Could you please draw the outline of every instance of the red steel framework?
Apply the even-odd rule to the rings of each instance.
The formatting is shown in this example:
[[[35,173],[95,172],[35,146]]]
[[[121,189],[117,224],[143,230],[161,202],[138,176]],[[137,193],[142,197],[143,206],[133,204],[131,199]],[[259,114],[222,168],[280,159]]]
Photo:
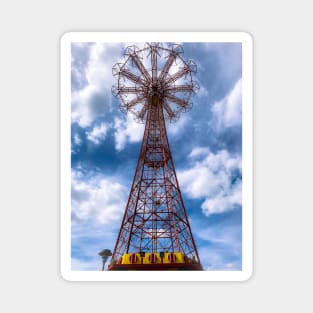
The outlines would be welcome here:
[[[159,43],[148,43],[141,49],[135,46],[126,48],[124,63],[117,63],[113,68],[113,75],[117,77],[117,85],[112,88],[112,92],[121,99],[121,111],[129,111],[133,113],[139,122],[145,122],[145,128],[138,161],[128,200],[110,264],[107,270],[202,270],[201,264],[184,205],[175,170],[167,134],[165,120],[173,121],[177,120],[181,112],[185,112],[191,108],[190,98],[198,89],[198,85],[193,79],[192,74],[196,72],[196,65],[192,61],[186,62],[181,56],[183,51],[181,46],[174,44],[163,46]]]

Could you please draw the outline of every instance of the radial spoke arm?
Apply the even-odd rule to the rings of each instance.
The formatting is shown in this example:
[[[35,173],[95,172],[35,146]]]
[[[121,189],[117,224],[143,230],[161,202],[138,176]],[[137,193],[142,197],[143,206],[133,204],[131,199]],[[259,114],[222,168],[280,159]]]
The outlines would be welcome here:
[[[142,63],[139,58],[137,54],[135,53],[131,54],[130,57],[131,57],[133,61],[136,65],[139,70],[145,78],[147,81],[151,81],[151,78],[147,70]]]
[[[141,119],[143,119],[146,113],[147,109],[147,105],[145,104],[138,114],[138,118]]]
[[[156,47],[152,47],[151,50],[151,56],[152,72],[152,82],[155,83],[156,83],[157,79],[157,52]]]
[[[133,107],[137,104],[141,102],[145,99],[146,96],[144,95],[140,95],[142,96],[139,96],[130,101],[131,102],[126,103],[127,110],[128,109],[129,109]]]
[[[119,94],[125,94],[129,93],[131,94],[135,94],[139,92],[142,92],[143,90],[142,88],[134,87],[119,87],[117,90]]]
[[[189,66],[185,65],[187,66],[185,66],[180,70],[174,74],[170,76],[168,80],[165,82],[169,83],[173,83],[181,77],[187,74],[189,74],[187,73],[191,71],[190,70]]]
[[[168,74],[169,70],[176,58],[177,54],[175,51],[172,51],[167,60],[166,64],[164,66],[159,78],[161,81],[164,80],[165,76]]]
[[[167,88],[166,90],[174,93],[177,92],[192,92],[194,87],[191,83],[190,85],[178,85]]]
[[[188,102],[181,99],[175,96],[171,95],[166,95],[166,98],[175,103],[183,107],[186,107],[188,104]]]
[[[167,102],[165,101],[163,101],[163,108],[165,109],[169,116],[171,118],[175,117],[175,115],[171,108],[169,106]]]
[[[124,69],[120,71],[120,75],[127,78],[132,81],[138,84],[143,84],[143,82],[140,78],[140,77],[137,76],[129,71],[125,69]]]

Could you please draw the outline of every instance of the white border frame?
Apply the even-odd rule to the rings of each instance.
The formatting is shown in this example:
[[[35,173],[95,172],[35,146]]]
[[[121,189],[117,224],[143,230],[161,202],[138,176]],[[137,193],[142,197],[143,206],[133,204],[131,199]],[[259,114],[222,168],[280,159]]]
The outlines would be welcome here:
[[[64,34],[61,39],[61,58],[60,81],[61,103],[60,158],[61,162],[60,171],[60,193],[61,199],[60,214],[61,234],[60,238],[61,274],[64,279],[70,281],[244,281],[251,278],[253,270],[253,163],[253,78],[252,70],[253,64],[252,38],[249,34],[242,32],[121,32],[70,32]],[[242,168],[243,174],[242,187],[242,271],[237,271],[71,271],[71,264],[71,42],[153,42],[242,42],[242,48]]]

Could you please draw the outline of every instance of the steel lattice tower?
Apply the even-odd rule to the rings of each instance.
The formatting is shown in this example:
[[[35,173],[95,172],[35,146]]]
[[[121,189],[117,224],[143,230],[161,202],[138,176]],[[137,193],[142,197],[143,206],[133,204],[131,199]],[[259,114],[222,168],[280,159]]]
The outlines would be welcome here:
[[[145,122],[145,129],[138,161],[131,189],[111,261],[108,270],[202,270],[199,257],[185,209],[175,170],[167,135],[165,120],[175,121],[181,113],[191,108],[190,98],[198,89],[198,85],[193,80],[192,73],[196,73],[196,66],[192,61],[186,62],[181,56],[183,52],[182,47],[174,44],[164,47],[156,43],[148,43],[141,50],[135,46],[126,48],[124,63],[117,63],[113,68],[113,75],[117,77],[117,85],[112,88],[113,93],[121,99],[121,110],[132,112],[139,122]]]

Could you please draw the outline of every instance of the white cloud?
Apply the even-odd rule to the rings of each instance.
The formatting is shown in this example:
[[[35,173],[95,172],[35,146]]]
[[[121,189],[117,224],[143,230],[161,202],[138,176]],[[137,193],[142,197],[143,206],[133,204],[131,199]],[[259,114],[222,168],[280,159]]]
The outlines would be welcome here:
[[[197,147],[190,153],[189,158],[193,160],[193,165],[190,169],[179,171],[177,174],[181,187],[188,197],[195,199],[205,199],[201,207],[205,215],[209,215],[215,213],[220,213],[232,210],[236,206],[241,204],[241,180],[233,181],[234,176],[241,172],[241,158],[238,156],[232,156],[227,151],[223,150],[215,154],[207,151],[207,148]]]
[[[201,207],[206,215],[209,215],[215,213],[220,213],[231,210],[234,206],[235,205],[241,205],[242,201],[241,182],[240,183],[236,183],[233,187],[228,190],[228,192],[222,191],[221,192],[216,194],[215,197],[211,198],[207,198],[204,202]]]
[[[115,79],[112,75],[112,66],[118,61],[117,56],[120,55],[120,44],[116,43],[96,43],[92,45],[86,43],[86,50],[89,46],[89,58],[87,67],[85,73],[88,84],[83,89],[72,92],[72,121],[77,123],[83,128],[88,127],[97,118],[103,115],[110,110],[111,88],[115,81]]]
[[[72,261],[72,270],[100,270],[102,263],[101,257],[97,254],[105,248],[113,250],[115,242],[117,238],[117,233],[120,226],[120,218],[116,221],[111,221],[105,225],[97,222],[96,220],[92,219],[79,220],[76,218],[72,219],[71,227]],[[106,267],[109,263],[110,259],[107,260]]]
[[[103,224],[119,220],[121,215],[124,210],[127,197],[127,188],[118,182],[112,180],[112,179],[97,175],[90,179],[85,180],[81,172],[72,170],[72,212],[79,220],[92,220],[98,223]]]
[[[188,157],[194,159],[198,157],[202,157],[209,154],[210,150],[206,147],[197,147],[193,149],[191,153],[190,153]]]
[[[237,254],[235,260],[231,262],[227,261],[227,257],[225,261],[225,255],[227,255],[227,249],[221,251],[218,249],[213,249],[201,247],[198,252],[199,252],[201,262],[204,269],[204,270],[211,271],[215,270],[216,271],[221,270],[225,271],[226,270],[241,270],[242,267],[241,262],[241,258]]]
[[[200,246],[198,251],[200,255],[201,262],[205,269],[206,270],[236,270],[241,269],[241,260],[242,246],[241,235],[242,237],[241,225],[227,224],[228,223],[219,222],[219,223],[204,227],[197,227],[193,228],[194,233],[201,239],[210,243],[208,246],[204,244]]]
[[[241,73],[242,65],[241,58],[242,60],[242,48],[240,43],[208,43],[199,46],[200,50],[202,48],[206,54],[213,57],[216,61],[216,65],[218,66],[219,78],[222,81],[228,81],[229,79],[233,79],[234,75]],[[202,60],[201,64],[203,65],[203,70],[208,70],[208,65],[210,68],[210,64],[206,63],[205,65],[205,60]],[[206,58],[210,60],[210,57]],[[199,62],[197,62],[197,63],[199,67]]]
[[[198,81],[199,85],[199,90],[197,94],[198,97],[202,97],[208,99],[209,97],[209,89],[208,91],[202,83],[201,85]]]
[[[180,184],[184,190],[190,198],[200,198],[212,195],[217,193],[220,185],[221,185],[223,177],[215,177],[214,173],[206,166],[201,164],[198,164],[192,168],[188,170],[182,171],[178,173],[178,177]]]
[[[96,118],[96,115],[92,107],[92,102],[94,95],[95,95],[100,92],[94,87],[96,86],[88,85],[83,89],[78,91],[74,91],[72,94],[72,120],[73,122],[77,122],[80,126],[84,128],[90,125],[95,118]]]
[[[82,140],[78,133],[74,133],[73,138],[71,145],[71,150],[72,154],[76,154],[78,152],[79,148],[82,143]]]
[[[95,144],[97,145],[98,144],[103,140],[105,139],[108,129],[109,131],[110,125],[105,123],[102,123],[93,127],[92,131],[86,133],[87,135],[87,139],[91,141]]]
[[[74,142],[74,144],[79,146],[82,142],[81,138],[80,138],[79,134],[75,133],[73,138]]]
[[[73,258],[71,260],[71,270],[76,271],[90,271],[101,270],[102,265],[102,261],[100,256],[97,257],[99,258],[96,257],[91,260],[85,260]],[[107,265],[106,263],[106,269],[107,267],[108,263]]]
[[[216,120],[217,126],[218,128],[227,127],[237,126],[241,125],[242,115],[242,82],[240,78],[236,83],[232,90],[220,101],[214,103],[212,107],[212,111]]]
[[[179,134],[182,130],[184,130],[186,125],[190,122],[190,117],[187,115],[183,113],[182,113],[180,117],[177,122],[171,123],[167,123],[167,130],[170,135],[175,135]]]
[[[141,141],[143,136],[144,129],[144,125],[136,122],[131,114],[127,114],[126,119],[115,118],[114,122],[115,134],[115,146],[116,150],[120,151],[123,150],[127,142],[129,142],[133,143]]]

